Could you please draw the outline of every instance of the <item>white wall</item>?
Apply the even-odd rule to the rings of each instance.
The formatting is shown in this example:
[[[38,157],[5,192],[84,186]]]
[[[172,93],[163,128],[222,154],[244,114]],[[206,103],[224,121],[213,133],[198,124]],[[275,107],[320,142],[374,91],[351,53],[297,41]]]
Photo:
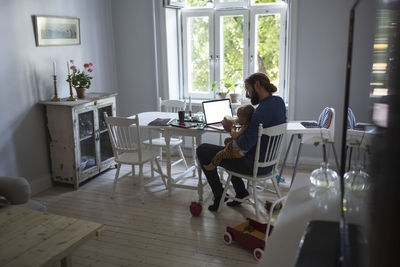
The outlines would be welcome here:
[[[158,94],[157,85],[157,76],[155,46],[154,39],[153,4],[153,0],[119,0],[117,1],[112,1],[112,13],[114,32],[119,89],[118,104],[119,113],[124,116],[146,111],[155,110],[157,106],[157,98]]]
[[[0,82],[0,175],[6,175],[25,176],[30,182],[35,193],[50,185],[50,169],[48,147],[48,136],[46,126],[44,107],[37,104],[40,100],[46,100],[53,97],[52,60],[57,61],[57,66],[59,94],[63,98],[69,95],[68,85],[65,81],[67,72],[66,61],[72,58],[79,63],[91,61],[95,64],[92,83],[91,91],[106,92],[117,92],[117,85],[111,17],[111,8],[109,0],[2,0],[0,4]],[[79,17],[81,25],[81,45],[68,46],[36,47],[32,20],[31,15],[50,15]]]
[[[347,49],[349,17],[350,4],[354,1],[340,0],[302,0],[297,2],[298,7],[297,14],[297,30],[296,69],[295,84],[291,85],[295,92],[294,115],[294,120],[304,120],[317,119],[319,114],[325,106],[335,107],[336,113],[336,125],[335,138],[338,155],[340,158],[341,128],[343,115]],[[350,104],[358,120],[363,121],[369,120],[368,109],[369,86],[372,57],[372,48],[374,32],[375,10],[375,4],[373,0],[366,0],[361,2],[356,10],[356,20],[351,87],[351,100]],[[305,146],[302,153],[302,162],[315,163],[320,162],[321,149],[310,146]]]

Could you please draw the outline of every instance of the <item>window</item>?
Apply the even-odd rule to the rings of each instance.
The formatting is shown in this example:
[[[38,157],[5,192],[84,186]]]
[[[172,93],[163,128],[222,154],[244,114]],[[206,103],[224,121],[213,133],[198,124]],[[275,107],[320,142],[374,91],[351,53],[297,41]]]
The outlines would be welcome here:
[[[238,93],[243,95],[244,86],[243,81],[249,74],[260,71],[266,73],[270,79],[278,88],[278,94],[282,96],[284,87],[284,79],[286,16],[286,4],[278,0],[252,0],[250,5],[244,0],[216,0],[212,1],[192,0],[186,0],[186,7],[182,10],[183,68],[183,96],[204,99],[215,97],[216,90],[212,90],[212,84],[216,83],[216,89],[226,91],[230,87],[230,93]]]

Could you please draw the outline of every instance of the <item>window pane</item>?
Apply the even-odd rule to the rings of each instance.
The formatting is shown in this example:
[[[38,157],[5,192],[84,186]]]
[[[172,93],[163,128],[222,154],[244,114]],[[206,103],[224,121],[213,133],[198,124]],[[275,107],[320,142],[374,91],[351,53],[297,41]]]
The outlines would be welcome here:
[[[185,7],[213,7],[213,1],[211,0],[206,1],[204,0],[186,0],[186,4]]]
[[[232,85],[236,83],[242,83],[243,79],[243,53],[244,49],[243,32],[244,19],[242,15],[237,16],[227,16],[221,17],[221,24],[223,28],[222,49],[222,54],[221,63],[222,68],[220,74],[221,80],[225,83],[231,84]]]
[[[188,85],[189,93],[208,93],[209,91],[210,78],[209,53],[209,17],[189,17],[188,20],[188,34],[187,38],[188,42],[188,62]]]
[[[275,14],[273,15],[257,15],[256,19],[257,39],[257,47],[256,70],[259,72],[263,72],[267,74],[271,82],[276,85],[279,90],[279,55],[280,33],[280,14]]]

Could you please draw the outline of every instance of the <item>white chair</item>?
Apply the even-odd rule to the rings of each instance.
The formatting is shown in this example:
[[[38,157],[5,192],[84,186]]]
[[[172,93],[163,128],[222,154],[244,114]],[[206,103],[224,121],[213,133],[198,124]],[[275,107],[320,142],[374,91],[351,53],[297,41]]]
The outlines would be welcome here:
[[[259,218],[259,212],[257,192],[257,183],[260,182],[265,183],[265,181],[270,179],[279,198],[281,197],[281,193],[275,177],[277,172],[277,166],[281,152],[282,142],[286,132],[286,123],[264,129],[261,123],[259,126],[258,138],[252,175],[241,174],[225,169],[228,174],[228,178],[219,205],[218,212],[220,211],[223,205],[225,197],[241,202],[246,202],[254,206],[256,213],[256,217]],[[232,175],[248,180],[247,189],[249,192],[249,197],[244,199],[239,199],[232,196],[227,196],[227,191],[229,187]],[[257,174],[259,168],[269,167],[270,166],[274,166],[272,171],[268,174],[262,175]],[[265,147],[266,148],[261,148],[261,144],[262,136],[267,136],[269,137]],[[265,149],[265,155],[263,159],[259,157]]]
[[[296,158],[291,182],[290,187],[292,186],[295,177],[298,164],[302,149],[303,144],[313,144],[317,142],[322,143],[322,138],[327,140],[331,144],[335,159],[337,169],[339,170],[339,164],[337,155],[334,144],[335,120],[335,112],[334,108],[326,107],[321,113],[317,122],[318,126],[321,130],[317,133],[305,133],[299,134],[300,142]],[[283,169],[286,163],[288,153],[287,149],[280,173],[281,174],[283,173]],[[291,144],[293,136],[292,135],[290,143]],[[311,122],[316,122],[314,121],[308,121]]]
[[[114,197],[115,190],[117,181],[119,176],[120,168],[122,164],[127,164],[132,166],[132,176],[135,176],[134,165],[139,165],[139,174],[141,190],[141,200],[144,204],[144,192],[143,169],[143,163],[155,161],[157,166],[158,171],[165,186],[166,186],[166,179],[161,170],[161,167],[159,163],[157,153],[146,149],[142,149],[140,140],[139,127],[139,120],[138,116],[128,118],[122,117],[109,117],[105,112],[104,114],[105,119],[109,132],[109,134],[117,167],[112,192],[112,197]]]
[[[179,111],[185,110],[186,106],[186,101],[174,100],[163,100],[159,99],[159,109],[160,111],[177,113]],[[183,162],[186,169],[188,166],[182,150],[181,146],[184,142],[183,138],[179,137],[172,137],[170,141],[170,148],[177,148],[179,153],[180,159],[177,160],[171,163],[171,167],[181,162]],[[162,161],[162,149],[166,147],[165,138],[160,134],[158,138],[149,139],[142,142],[147,146],[159,147],[160,158]]]

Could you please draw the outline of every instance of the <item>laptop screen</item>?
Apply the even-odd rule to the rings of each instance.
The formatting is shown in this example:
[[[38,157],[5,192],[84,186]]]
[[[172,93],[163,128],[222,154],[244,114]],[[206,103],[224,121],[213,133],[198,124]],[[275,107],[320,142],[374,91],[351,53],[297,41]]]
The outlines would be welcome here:
[[[207,125],[209,124],[220,123],[226,115],[227,116],[232,116],[232,111],[231,106],[230,99],[223,99],[219,100],[215,100],[207,101],[202,102],[203,109],[205,118],[205,121]]]

